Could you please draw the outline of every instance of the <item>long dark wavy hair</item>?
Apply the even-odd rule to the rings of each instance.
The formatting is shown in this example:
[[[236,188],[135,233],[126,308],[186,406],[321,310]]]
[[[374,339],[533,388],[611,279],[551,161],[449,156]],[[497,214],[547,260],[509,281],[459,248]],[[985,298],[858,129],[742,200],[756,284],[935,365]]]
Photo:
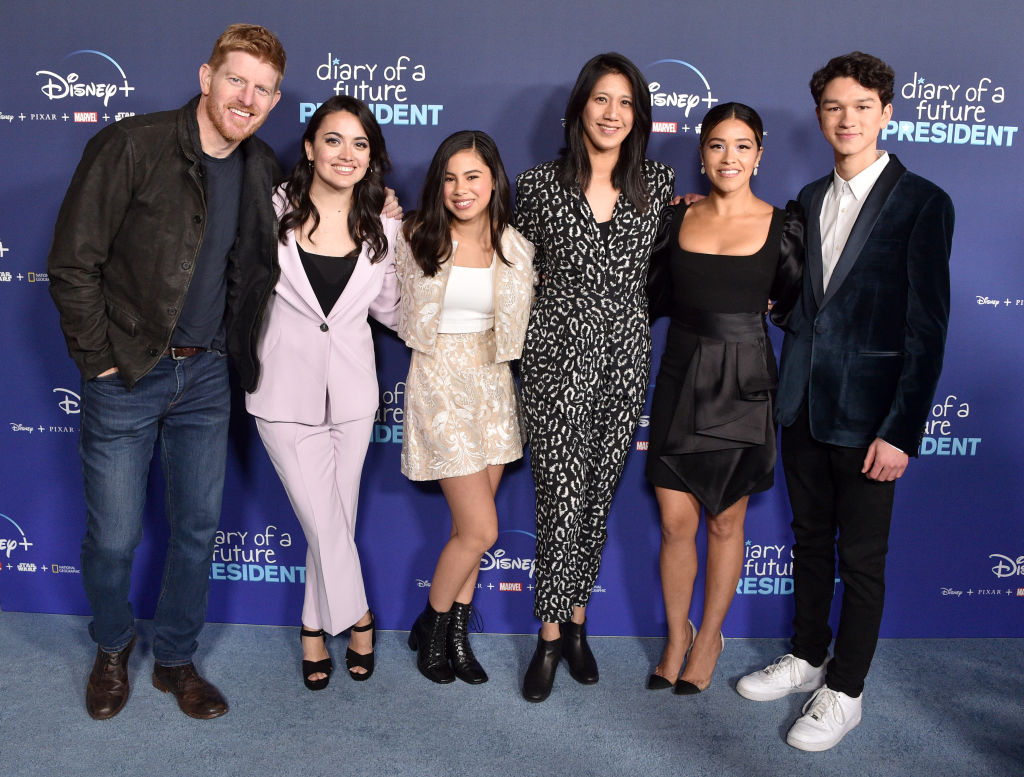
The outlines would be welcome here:
[[[385,199],[383,175],[392,168],[382,132],[373,114],[362,100],[340,94],[329,99],[316,110],[310,119],[303,135],[303,153],[284,183],[284,191],[288,208],[279,221],[278,238],[281,243],[286,243],[289,231],[295,231],[312,218],[312,227],[307,234],[311,236],[319,226],[320,215],[310,196],[310,187],[315,173],[309,159],[305,155],[305,142],[313,143],[320,126],[326,117],[337,112],[345,111],[355,116],[361,124],[370,146],[370,163],[365,175],[354,187],[351,207],[347,222],[350,235],[357,244],[368,243],[370,262],[375,263],[384,259],[388,246],[380,217]]]
[[[606,74],[613,73],[623,75],[630,83],[633,95],[634,120],[632,129],[623,142],[612,175],[612,182],[639,211],[645,211],[649,203],[649,195],[643,173],[643,166],[652,123],[650,91],[646,80],[635,64],[621,54],[611,52],[596,55],[584,65],[571,92],[565,112],[565,147],[560,150],[558,178],[563,187],[584,190],[589,186],[592,173],[588,152],[585,144],[582,114],[597,81]]]
[[[509,222],[510,210],[510,185],[497,146],[491,137],[482,131],[464,130],[452,134],[441,143],[432,159],[421,191],[419,209],[408,217],[403,224],[403,233],[409,244],[416,262],[426,276],[433,276],[452,253],[451,224],[453,216],[445,206],[444,197],[445,177],[449,161],[455,154],[465,150],[474,150],[489,168],[494,184],[489,204],[491,243],[500,260],[507,265],[512,265],[501,251],[501,237]]]

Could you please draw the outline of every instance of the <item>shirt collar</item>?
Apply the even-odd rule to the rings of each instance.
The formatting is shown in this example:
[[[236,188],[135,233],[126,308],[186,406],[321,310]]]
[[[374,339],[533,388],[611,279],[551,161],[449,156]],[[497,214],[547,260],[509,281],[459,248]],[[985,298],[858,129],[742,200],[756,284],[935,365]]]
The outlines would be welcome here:
[[[833,174],[833,187],[834,195],[839,197],[844,183],[848,183],[855,198],[859,201],[869,193],[889,161],[889,154],[885,151],[879,150],[877,160],[848,181],[841,178],[836,170]]]

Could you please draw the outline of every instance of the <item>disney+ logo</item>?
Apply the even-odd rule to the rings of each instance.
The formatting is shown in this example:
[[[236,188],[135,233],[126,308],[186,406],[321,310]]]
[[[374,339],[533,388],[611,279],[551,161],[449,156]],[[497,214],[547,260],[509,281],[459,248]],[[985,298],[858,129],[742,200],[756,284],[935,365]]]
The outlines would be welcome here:
[[[995,564],[992,568],[993,574],[999,578],[1004,578],[1019,575],[1024,575],[1024,555],[1019,556],[1015,559],[1006,555],[998,554],[990,554],[989,558],[995,560]]]
[[[53,392],[64,396],[58,403],[58,407],[67,415],[80,414],[80,395],[69,389],[63,388],[54,388]]]
[[[86,54],[99,56],[112,64],[122,79],[121,85],[100,80],[94,81],[86,81],[76,72],[69,72],[63,75],[47,70],[36,71],[36,75],[46,78],[46,83],[39,88],[49,100],[56,100],[68,97],[94,97],[101,98],[106,108],[110,99],[120,91],[127,97],[130,91],[134,91],[135,87],[129,85],[126,74],[119,64],[107,54],[94,50],[79,50],[70,53],[63,59],[67,60],[73,56]]]

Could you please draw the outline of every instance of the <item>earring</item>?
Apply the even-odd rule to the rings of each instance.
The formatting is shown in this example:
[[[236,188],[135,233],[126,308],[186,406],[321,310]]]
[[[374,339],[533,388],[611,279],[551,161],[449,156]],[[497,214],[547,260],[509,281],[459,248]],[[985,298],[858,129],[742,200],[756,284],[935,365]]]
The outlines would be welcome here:
[[[753,176],[757,176],[758,172],[758,168],[756,165],[753,171]]]
[[[307,159],[307,163],[310,169],[314,168],[313,167],[313,160],[308,158]]]
[[[702,163],[700,170],[700,174],[703,175],[705,174],[705,167]]]

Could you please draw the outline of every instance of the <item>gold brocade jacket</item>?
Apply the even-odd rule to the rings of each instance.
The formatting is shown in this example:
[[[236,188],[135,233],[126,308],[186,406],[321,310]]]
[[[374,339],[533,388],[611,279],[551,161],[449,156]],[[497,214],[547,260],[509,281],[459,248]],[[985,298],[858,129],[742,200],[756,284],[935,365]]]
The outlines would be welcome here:
[[[533,296],[534,280],[533,262],[534,246],[512,227],[507,227],[501,238],[502,251],[510,266],[496,259],[494,325],[496,344],[496,363],[518,359],[521,355]],[[428,354],[434,349],[448,279],[453,265],[450,258],[442,263],[434,276],[425,276],[413,257],[410,247],[400,232],[396,247],[396,268],[401,288],[401,301],[397,333],[410,348]],[[453,242],[453,254],[458,244]]]

